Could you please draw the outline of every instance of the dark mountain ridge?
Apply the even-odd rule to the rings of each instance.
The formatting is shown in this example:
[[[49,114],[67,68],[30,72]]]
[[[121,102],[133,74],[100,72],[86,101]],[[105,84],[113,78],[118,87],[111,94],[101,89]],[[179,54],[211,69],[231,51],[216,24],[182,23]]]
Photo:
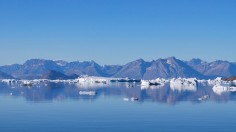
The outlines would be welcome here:
[[[155,79],[159,77],[163,78],[194,77],[201,79],[206,79],[210,78],[219,77],[227,78],[236,75],[236,63],[232,62],[224,61],[218,60],[220,61],[207,62],[200,59],[193,59],[189,61],[183,61],[178,59],[174,57],[170,57],[165,59],[159,59],[148,62],[141,59],[136,60],[128,63],[124,65],[106,65],[102,66],[94,61],[89,61],[79,62],[81,61],[68,62],[61,60],[57,61],[41,59],[35,59],[27,60],[23,65],[17,64],[0,66],[0,70],[3,78],[8,77],[23,79],[37,79],[41,78],[54,79],[67,79],[75,77],[82,75],[99,76],[108,77],[127,77],[137,79]]]

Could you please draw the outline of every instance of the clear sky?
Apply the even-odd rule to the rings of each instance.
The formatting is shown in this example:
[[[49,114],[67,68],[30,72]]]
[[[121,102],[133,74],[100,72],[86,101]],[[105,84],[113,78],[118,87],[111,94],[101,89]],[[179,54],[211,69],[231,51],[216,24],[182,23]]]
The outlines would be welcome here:
[[[185,60],[193,58],[201,58],[208,61],[222,59],[236,62],[236,0],[0,0],[0,65],[6,64],[21,63],[30,58],[59,59],[68,61],[81,60],[93,60],[101,64],[124,64],[130,61],[142,58],[148,61],[171,56],[175,56],[180,59]]]

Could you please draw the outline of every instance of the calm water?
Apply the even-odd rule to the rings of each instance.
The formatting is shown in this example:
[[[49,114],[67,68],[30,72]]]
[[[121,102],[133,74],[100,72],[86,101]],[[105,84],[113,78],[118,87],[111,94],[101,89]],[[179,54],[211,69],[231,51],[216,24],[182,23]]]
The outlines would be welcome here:
[[[235,122],[236,118],[235,109],[236,111],[236,93],[224,93],[220,95],[213,92],[211,86],[199,86],[198,91],[176,90],[170,89],[167,85],[161,88],[145,89],[141,89],[138,83],[134,84],[123,83],[97,86],[59,83],[42,83],[36,84],[31,87],[24,87],[19,84],[14,84],[0,83],[0,132],[44,132],[48,131],[57,132],[81,131],[85,132],[104,131],[110,132],[131,131],[166,132],[177,132],[175,131],[185,132],[194,131],[199,132],[203,131],[210,132],[236,132],[236,126]],[[80,95],[78,91],[84,91],[89,89],[97,92],[95,96],[85,95]],[[140,101],[123,101],[124,97],[136,97]],[[197,100],[204,95],[209,95],[209,99],[202,101]]]

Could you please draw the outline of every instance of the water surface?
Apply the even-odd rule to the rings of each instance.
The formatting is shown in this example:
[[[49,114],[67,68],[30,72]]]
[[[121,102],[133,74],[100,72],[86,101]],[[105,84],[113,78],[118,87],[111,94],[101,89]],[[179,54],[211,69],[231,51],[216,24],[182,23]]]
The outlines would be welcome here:
[[[50,131],[55,132],[81,131],[86,132],[103,131],[112,131],[116,132],[125,131],[148,131],[159,132],[194,131],[210,131],[214,132],[221,131],[235,132],[236,128],[235,121],[236,115],[234,112],[236,108],[235,99],[236,101],[236,93],[228,92],[220,94],[213,93],[211,86],[199,86],[197,91],[179,90],[172,90],[168,85],[158,88],[154,88],[142,89],[138,83],[116,83],[96,86],[92,85],[86,85],[63,83],[51,83],[48,82],[35,84],[31,87],[25,87],[20,84],[14,84],[0,83],[0,132],[16,132],[14,131],[35,132]],[[88,91],[90,90],[96,91],[97,95],[80,95],[78,91]],[[138,98],[138,101],[124,101],[123,99],[133,97]],[[209,95],[209,99],[199,102],[199,98],[205,95]]]

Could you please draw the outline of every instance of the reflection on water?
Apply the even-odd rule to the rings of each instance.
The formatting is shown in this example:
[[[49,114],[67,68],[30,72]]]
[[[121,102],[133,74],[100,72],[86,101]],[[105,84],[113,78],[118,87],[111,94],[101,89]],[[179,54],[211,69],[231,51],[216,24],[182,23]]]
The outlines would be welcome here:
[[[9,96],[18,97],[16,96],[24,97],[27,101],[34,102],[40,102],[51,101],[55,100],[62,101],[67,99],[82,100],[88,100],[93,101],[100,97],[109,96],[115,96],[125,100],[131,98],[137,98],[139,102],[143,102],[147,101],[164,103],[171,104],[175,104],[181,101],[188,101],[196,103],[200,103],[204,101],[227,102],[227,101],[236,100],[236,93],[232,92],[226,92],[220,95],[213,92],[212,86],[206,86],[200,84],[196,90],[186,88],[182,89],[175,89],[168,84],[163,86],[141,87],[139,83],[118,83],[100,84],[95,86],[88,84],[71,83],[67,83],[59,82],[61,83],[45,82],[40,82],[30,87],[24,86],[19,83],[0,83],[0,96]],[[93,94],[89,94],[89,91],[95,92]]]

